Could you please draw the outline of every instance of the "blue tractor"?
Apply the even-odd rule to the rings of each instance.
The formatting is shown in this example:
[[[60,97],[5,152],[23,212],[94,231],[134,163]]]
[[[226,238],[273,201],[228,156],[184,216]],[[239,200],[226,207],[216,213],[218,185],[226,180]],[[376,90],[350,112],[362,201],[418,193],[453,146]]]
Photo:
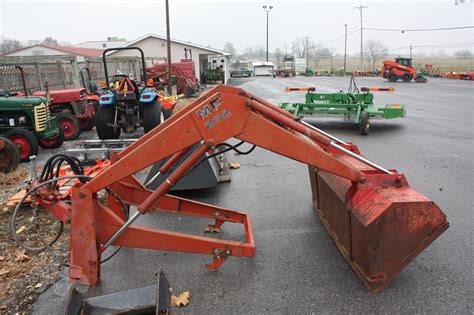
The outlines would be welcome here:
[[[127,133],[131,133],[143,126],[145,134],[161,123],[161,117],[164,113],[164,109],[162,105],[158,100],[158,93],[154,88],[146,83],[145,59],[143,51],[137,47],[125,47],[123,48],[111,48],[104,50],[102,58],[104,67],[105,79],[104,93],[100,96],[99,105],[96,114],[96,131],[100,139],[115,139],[119,138],[122,130]],[[138,81],[131,78],[127,75],[113,75],[110,80],[108,75],[106,54],[111,51],[116,51],[118,50],[137,50],[141,53],[142,71],[142,80]]]

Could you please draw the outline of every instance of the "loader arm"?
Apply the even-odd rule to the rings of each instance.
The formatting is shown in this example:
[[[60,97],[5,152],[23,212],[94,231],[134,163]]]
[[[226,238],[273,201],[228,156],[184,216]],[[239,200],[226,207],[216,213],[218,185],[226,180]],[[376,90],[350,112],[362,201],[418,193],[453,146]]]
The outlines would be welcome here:
[[[222,86],[208,93],[206,99],[198,99],[183,110],[149,133],[120,153],[118,161],[82,188],[96,192],[116,182],[201,141],[207,144],[210,148],[231,138],[236,138],[269,150],[276,153],[327,171],[355,182],[363,180],[364,174],[343,160],[339,156],[325,151],[332,140],[299,123],[294,121],[292,117],[282,113],[279,108],[271,104],[263,103],[258,99],[240,89]]]
[[[71,206],[62,208],[49,199],[45,207],[58,217],[71,218],[71,229],[69,272],[70,281],[95,286],[100,280],[101,254],[110,246],[120,246],[208,254],[214,258],[205,268],[216,269],[230,256],[254,256],[255,243],[251,220],[248,214],[166,194],[171,187],[196,165],[208,151],[230,138],[239,139],[309,165],[314,207],[344,256],[358,275],[372,291],[378,292],[407,264],[447,228],[446,217],[432,201],[409,187],[404,175],[381,167],[360,155],[358,148],[301,121],[291,114],[239,88],[218,86],[199,98],[124,150],[113,155],[111,166],[88,182],[76,184],[72,189]],[[134,223],[143,213],[159,211],[206,218],[215,221],[207,227],[211,230],[219,230],[225,222],[244,225],[245,241],[225,240],[142,227]],[[165,158],[169,158],[159,171],[168,178],[154,191],[149,190],[133,174]],[[122,204],[137,207],[137,212],[127,219],[122,210]],[[97,193],[104,188],[108,188],[107,205],[100,203]]]

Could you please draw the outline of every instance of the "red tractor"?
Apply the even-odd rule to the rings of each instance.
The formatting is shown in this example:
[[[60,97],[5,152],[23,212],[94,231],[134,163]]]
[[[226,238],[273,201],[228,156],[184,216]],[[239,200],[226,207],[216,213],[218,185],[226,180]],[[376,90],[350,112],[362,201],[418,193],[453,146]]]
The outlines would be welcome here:
[[[27,89],[27,85],[23,68],[18,66],[19,69],[24,91],[16,94],[19,96],[27,96],[30,94],[34,96],[42,96],[48,98],[49,108],[50,112],[58,118],[58,123],[64,134],[64,140],[76,140],[80,134],[81,130],[87,131],[92,129],[95,121],[94,116],[98,105],[99,97],[97,94],[97,86],[90,82],[90,74],[88,70],[89,79],[88,90],[84,87],[75,89],[53,90],[49,91],[47,85],[45,91],[39,91],[32,93]],[[85,80],[81,68],[81,77],[84,85]]]
[[[81,130],[87,131],[92,129],[94,125],[94,119],[96,104],[97,101],[95,95],[89,95],[85,88],[81,88],[77,89],[53,90],[49,91],[50,99],[50,105],[49,107],[52,114],[58,116],[58,122],[64,133],[65,140],[75,140],[80,134]],[[39,91],[32,94],[35,96],[46,96],[48,92],[46,91]]]
[[[404,82],[410,82],[412,79],[419,83],[426,83],[427,79],[422,76],[417,74],[417,70],[412,65],[412,58],[403,58],[399,57],[394,59],[396,61],[388,60],[383,61],[382,77],[387,79],[391,82],[396,82],[399,78]]]

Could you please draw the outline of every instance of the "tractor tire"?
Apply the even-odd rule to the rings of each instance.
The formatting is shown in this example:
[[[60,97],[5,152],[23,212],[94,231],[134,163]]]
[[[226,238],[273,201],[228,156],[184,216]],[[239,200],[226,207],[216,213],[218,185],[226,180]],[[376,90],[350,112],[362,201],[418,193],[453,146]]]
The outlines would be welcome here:
[[[370,116],[368,112],[366,111],[362,111],[361,115],[360,126],[360,133],[363,135],[367,135],[369,134],[370,126]]]
[[[95,122],[93,118],[85,118],[80,120],[80,126],[82,131],[90,131],[95,126]]]
[[[115,124],[115,111],[116,111],[114,107],[110,105],[106,105],[102,106],[99,106],[96,113],[95,120],[96,129],[99,139],[117,139],[120,137],[121,129],[110,126],[110,124]]]
[[[65,113],[61,113],[57,115],[57,116],[59,127],[62,129],[65,141],[69,141],[74,140],[78,138],[81,132],[81,129],[79,120],[71,114]]]
[[[147,133],[157,126],[161,124],[161,114],[165,115],[161,103],[155,100],[150,104],[145,104],[143,107],[143,122],[144,132]]]
[[[59,133],[56,137],[49,139],[38,137],[38,141],[41,148],[46,149],[53,149],[61,147],[64,141],[64,134],[62,129],[60,127],[59,129]]]
[[[412,80],[412,76],[409,74],[407,73],[402,76],[402,81],[405,82],[410,82]]]
[[[167,109],[163,108],[163,116],[164,120],[165,120],[169,119],[172,115],[173,113],[173,109]]]
[[[183,93],[185,97],[189,97],[195,94],[196,92],[194,88],[190,86],[185,86],[183,90]]]
[[[30,156],[35,155],[38,153],[39,144],[37,139],[33,133],[25,129],[17,128],[8,131],[5,135],[12,143],[16,145],[19,151],[20,162],[28,162]]]
[[[392,73],[390,73],[388,77],[388,81],[391,82],[396,82],[398,80],[398,76],[396,74]]]
[[[20,154],[18,148],[9,139],[4,137],[0,137],[0,141],[4,141],[3,149],[0,149],[0,172],[9,173],[13,171],[18,167],[20,160]]]

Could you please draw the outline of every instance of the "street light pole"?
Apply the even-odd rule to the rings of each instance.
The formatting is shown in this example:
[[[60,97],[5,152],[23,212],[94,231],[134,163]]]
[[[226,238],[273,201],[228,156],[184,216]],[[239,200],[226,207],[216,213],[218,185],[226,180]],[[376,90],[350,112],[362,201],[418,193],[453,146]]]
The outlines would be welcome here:
[[[266,13],[266,60],[268,63],[269,49],[268,43],[269,35],[269,12],[272,10],[273,6],[268,6],[264,5],[263,8]]]
[[[344,73],[346,73],[346,65],[347,49],[347,24],[345,24],[345,39],[344,56]]]
[[[361,71],[364,71],[363,56],[363,9],[367,8],[367,6],[363,6],[362,3],[359,7],[355,7],[356,10],[357,8],[360,12],[360,19],[361,25],[360,29],[361,35],[361,40],[360,57],[360,63]]]

